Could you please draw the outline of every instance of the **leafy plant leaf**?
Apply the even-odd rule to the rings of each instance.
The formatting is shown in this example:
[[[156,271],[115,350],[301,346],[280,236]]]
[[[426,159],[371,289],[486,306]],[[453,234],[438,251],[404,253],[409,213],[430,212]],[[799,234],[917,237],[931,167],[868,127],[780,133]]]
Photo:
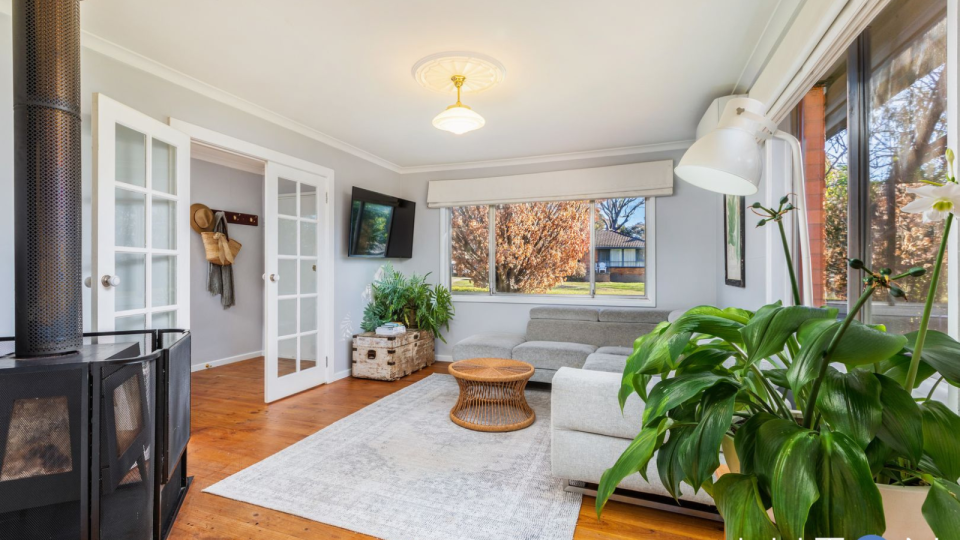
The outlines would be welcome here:
[[[793,433],[778,449],[771,489],[771,495],[776,523],[783,534],[784,538],[796,539],[808,537],[805,533],[811,508],[820,495],[817,483],[817,466],[821,449],[821,444],[816,432],[805,430]]]
[[[655,426],[643,428],[613,466],[605,471],[602,476],[597,490],[596,505],[596,511],[599,518],[607,501],[621,481],[629,475],[639,472],[645,477],[647,466],[658,446],[662,444],[662,438],[667,426],[667,420],[663,419]]]
[[[657,453],[657,469],[661,482],[674,499],[678,501],[681,494],[680,485],[685,479],[678,453],[681,443],[693,433],[694,426],[682,426],[670,429],[668,438]]]
[[[879,372],[893,380],[902,388],[905,384],[911,360],[911,357],[905,354],[901,352],[879,363]],[[936,370],[924,361],[919,362],[915,385],[915,389],[921,383],[936,373]],[[905,347],[910,345],[909,341]]]
[[[793,362],[787,371],[787,378],[794,393],[799,394],[803,387],[816,378],[823,361],[823,355],[827,348],[831,339],[839,327],[841,323],[837,321],[815,319],[808,321],[801,326],[798,333],[798,340],[801,345],[800,353],[795,357]]]
[[[908,339],[901,335],[887,333],[872,326],[853,321],[844,333],[831,357],[831,362],[839,362],[851,367],[859,366],[876,363],[889,358],[897,353],[903,348]]]
[[[717,308],[709,306],[702,306],[689,310],[671,325],[676,328],[677,333],[686,332],[711,335],[733,343],[742,343],[742,338],[739,330],[745,326],[729,314],[725,313]]]
[[[823,319],[836,320],[837,310],[833,308],[828,309],[799,306],[779,307],[763,306],[741,331],[748,355],[747,362],[751,363],[783,351],[788,338],[795,333],[804,322],[811,319]]]
[[[719,511],[724,520],[725,540],[756,539],[777,539],[781,537],[780,532],[767,515],[758,490],[757,478],[751,475],[729,473],[724,475],[714,484],[714,497]]]
[[[960,487],[956,483],[937,478],[932,484],[929,492],[922,506],[922,514],[938,539],[955,540],[960,539]]]
[[[669,379],[662,380],[655,385],[651,391],[643,413],[643,427],[647,426],[666,415],[672,409],[695,397],[701,392],[719,383],[724,382],[736,385],[735,379],[729,376],[721,375],[710,372],[700,372],[682,375]]]
[[[923,452],[923,443],[922,414],[920,408],[908,392],[899,384],[892,379],[883,375],[874,374],[881,386],[880,399],[882,406],[882,420],[877,433],[877,438],[890,448],[908,459],[915,464],[921,459]]]
[[[766,423],[777,419],[777,417],[767,413],[760,413],[753,416],[736,431],[734,439],[735,446],[741,467],[741,472],[745,474],[751,474],[755,473],[755,457],[758,449],[757,436],[759,429]]]
[[[924,451],[945,479],[955,482],[960,478],[960,447],[957,443],[957,437],[960,432],[960,418],[940,402],[928,401],[920,405],[922,416],[923,446]]]
[[[942,375],[947,381],[956,386],[960,386],[960,348],[960,344],[948,335],[934,330],[929,330],[925,339],[921,360],[926,363]],[[905,348],[913,353],[918,332],[912,332],[905,335],[907,341]]]
[[[705,480],[709,479],[719,466],[719,451],[722,439],[731,424],[734,410],[734,404],[738,388],[735,384],[715,384],[705,391],[702,398],[700,419],[690,436],[686,438],[680,446],[678,455],[684,475],[697,492]]]
[[[828,368],[817,401],[817,408],[833,429],[849,436],[864,450],[877,433],[882,421],[883,409],[881,402],[881,385],[873,373],[860,370],[844,373],[832,368]]]
[[[701,371],[709,371],[718,368],[734,354],[729,349],[717,348],[709,346],[700,347],[680,360],[677,366],[676,373],[679,374]]]
[[[815,537],[859,538],[868,534],[881,535],[886,530],[880,495],[870,471],[870,467],[862,450],[857,443],[842,433],[824,430],[820,433],[821,451],[817,479],[817,486],[821,496],[812,507],[809,521],[812,533],[805,536]]]

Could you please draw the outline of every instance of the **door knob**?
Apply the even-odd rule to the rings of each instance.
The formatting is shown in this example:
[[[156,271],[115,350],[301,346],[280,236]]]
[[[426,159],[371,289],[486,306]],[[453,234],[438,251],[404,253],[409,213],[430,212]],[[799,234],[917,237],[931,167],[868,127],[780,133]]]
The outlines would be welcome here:
[[[91,288],[92,286],[92,277],[90,276],[86,276],[88,277],[85,277],[83,282],[84,284],[87,288]]]
[[[116,287],[120,285],[121,281],[120,277],[116,276],[104,275],[101,279],[101,283],[105,288]]]
[[[272,282],[276,282],[279,281],[279,276],[276,274],[270,274],[269,276],[269,280]]]

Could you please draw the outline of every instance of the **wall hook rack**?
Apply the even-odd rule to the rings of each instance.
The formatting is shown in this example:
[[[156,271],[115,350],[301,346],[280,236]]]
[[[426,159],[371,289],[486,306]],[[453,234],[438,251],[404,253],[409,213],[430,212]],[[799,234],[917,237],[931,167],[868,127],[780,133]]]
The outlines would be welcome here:
[[[259,222],[259,219],[258,215],[221,210],[212,209],[212,212],[223,212],[229,224],[233,224],[254,226],[258,226]]]

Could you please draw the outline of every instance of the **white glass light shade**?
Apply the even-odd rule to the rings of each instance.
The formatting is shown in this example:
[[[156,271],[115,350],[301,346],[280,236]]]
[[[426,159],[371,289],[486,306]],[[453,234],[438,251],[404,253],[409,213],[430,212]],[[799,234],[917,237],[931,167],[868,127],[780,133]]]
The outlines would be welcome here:
[[[735,128],[718,128],[697,140],[686,152],[675,170],[678,177],[701,188],[730,195],[751,195],[757,193],[762,169],[762,161],[760,147],[754,134],[743,129]]]
[[[460,105],[455,105],[448,108],[439,114],[434,118],[432,123],[436,128],[456,134],[461,134],[481,128],[485,125],[485,121],[483,117],[466,106]]]

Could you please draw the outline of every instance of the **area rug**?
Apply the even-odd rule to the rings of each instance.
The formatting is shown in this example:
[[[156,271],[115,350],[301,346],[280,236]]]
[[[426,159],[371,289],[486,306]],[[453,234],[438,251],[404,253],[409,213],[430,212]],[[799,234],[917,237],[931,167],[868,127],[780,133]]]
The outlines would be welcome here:
[[[541,389],[527,389],[527,400],[538,416],[535,423],[524,430],[508,433],[482,433],[458,427],[447,416],[459,393],[456,381],[449,375],[434,374],[339,421],[276,454],[209,487],[206,492],[288,513],[387,540],[572,540],[582,496],[563,491],[562,484],[550,474],[550,393]]]

